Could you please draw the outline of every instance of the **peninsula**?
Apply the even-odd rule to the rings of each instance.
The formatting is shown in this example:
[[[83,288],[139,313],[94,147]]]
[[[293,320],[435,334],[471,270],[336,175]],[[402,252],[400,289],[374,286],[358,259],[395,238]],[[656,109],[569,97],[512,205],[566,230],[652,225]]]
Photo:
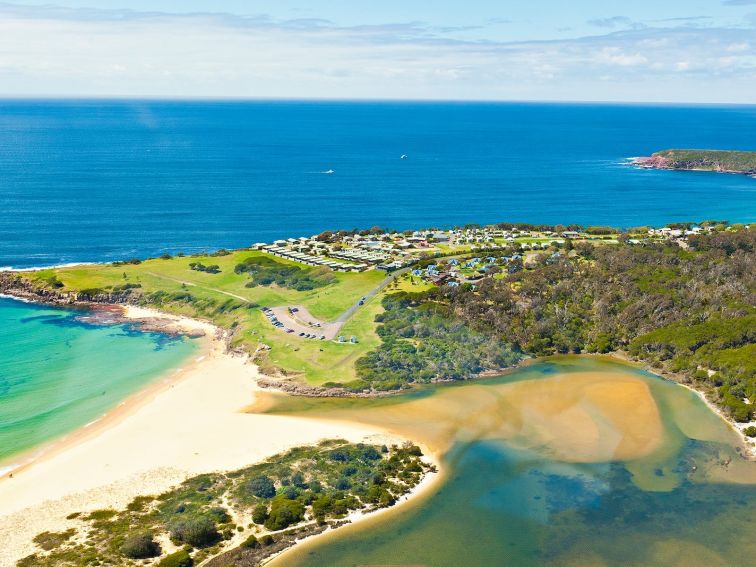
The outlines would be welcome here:
[[[117,304],[138,305],[208,321],[228,332],[228,348],[250,355],[265,376],[259,385],[301,394],[324,396],[376,396],[440,381],[465,380],[511,368],[527,358],[570,353],[622,353],[706,392],[731,420],[744,424],[753,421],[756,390],[752,332],[756,310],[753,304],[756,233],[748,226],[713,221],[623,230],[603,226],[501,224],[401,232],[379,229],[333,232],[254,245],[246,249],[79,266],[24,272],[0,272],[0,292],[65,305]]]
[[[502,224],[399,232],[390,230],[337,231],[226,250],[29,271],[0,271],[0,294],[85,310],[80,317],[106,325],[127,316],[148,322],[141,328],[166,331],[188,318],[205,321],[187,329],[209,345],[190,367],[163,385],[162,393],[112,420],[115,424],[75,446],[90,457],[64,462],[71,450],[14,476],[14,516],[6,516],[0,532],[14,536],[7,553],[23,567],[76,566],[81,556],[103,564],[146,557],[160,565],[253,565],[301,539],[403,500],[429,483],[439,455],[425,461],[411,430],[395,426],[381,431],[383,419],[371,424],[322,420],[306,427],[299,416],[251,414],[241,406],[264,396],[257,386],[310,396],[384,396],[437,383],[499,374],[529,358],[563,354],[613,354],[631,358],[703,394],[746,436],[756,436],[754,348],[756,235],[750,226],[707,221],[628,229],[603,226]],[[53,515],[40,499],[37,476],[63,471],[67,477],[106,486],[123,481],[127,472],[150,475],[150,485],[130,481],[121,489],[61,503]],[[611,415],[632,416],[650,425],[652,403],[633,408],[607,405],[610,400],[640,400],[642,387],[629,396],[617,396],[616,383],[609,398],[596,398]],[[148,459],[130,459],[146,447],[162,447]],[[74,487],[67,486],[47,499],[68,498]],[[612,443],[610,453],[590,459],[606,460],[620,454]],[[644,437],[637,447],[652,447]],[[28,524],[18,529],[20,513]],[[306,405],[314,401],[290,397]]]
[[[744,174],[752,176],[756,175],[756,152],[749,151],[702,150],[692,149],[670,149],[658,152],[649,157],[632,158],[631,163],[644,168],[653,169],[683,170],[696,171],[710,171],[724,173]]]

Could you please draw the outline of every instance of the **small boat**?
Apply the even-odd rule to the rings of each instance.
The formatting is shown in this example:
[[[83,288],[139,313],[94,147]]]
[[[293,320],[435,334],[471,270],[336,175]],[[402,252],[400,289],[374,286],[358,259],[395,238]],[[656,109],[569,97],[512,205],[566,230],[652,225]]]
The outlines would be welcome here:
[[[400,159],[404,160],[408,159],[408,155],[404,154],[402,154],[400,158]]]
[[[335,173],[336,172],[332,169],[330,169],[325,171],[324,171],[321,173],[330,175]]]

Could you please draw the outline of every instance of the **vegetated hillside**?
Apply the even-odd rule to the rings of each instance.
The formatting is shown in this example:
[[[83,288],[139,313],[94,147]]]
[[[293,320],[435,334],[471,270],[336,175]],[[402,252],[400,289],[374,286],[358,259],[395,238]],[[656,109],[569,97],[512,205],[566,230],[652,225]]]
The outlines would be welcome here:
[[[382,340],[380,347],[356,361],[357,374],[360,380],[346,386],[358,389],[370,387],[377,390],[391,390],[400,389],[411,383],[425,383],[442,380],[462,380],[472,378],[484,371],[505,368],[518,362],[523,357],[512,349],[505,338],[477,330],[454,315],[449,306],[431,300],[434,294],[399,292],[385,296],[382,303],[385,311],[375,318],[380,323],[376,332]]]
[[[658,167],[689,170],[694,169],[699,169],[717,171],[736,172],[748,174],[756,174],[756,152],[744,151],[702,150],[670,149],[653,154],[651,160],[658,160]]]
[[[402,371],[410,364],[420,365],[418,377],[429,368],[438,368],[441,374],[458,358],[461,344],[465,346],[462,367],[446,375],[451,378],[468,378],[476,371],[513,359],[512,351],[536,355],[624,350],[659,369],[677,374],[708,389],[737,421],[748,421],[754,416],[754,406],[744,400],[756,401],[756,233],[743,230],[691,237],[689,251],[673,243],[594,245],[584,242],[555,254],[541,254],[525,269],[500,278],[486,277],[475,286],[445,287],[399,299],[389,298],[379,332],[384,342],[380,348],[358,362],[358,376],[372,383],[379,380],[412,382],[411,374]],[[403,301],[408,314],[392,315],[391,301]],[[510,352],[502,345],[502,341],[512,346]]]

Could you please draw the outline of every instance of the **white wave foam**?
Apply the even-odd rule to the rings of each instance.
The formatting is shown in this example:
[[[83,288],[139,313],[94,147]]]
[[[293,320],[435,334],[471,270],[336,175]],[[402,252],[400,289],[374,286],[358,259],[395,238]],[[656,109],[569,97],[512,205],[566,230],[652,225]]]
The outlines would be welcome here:
[[[30,303],[28,304],[35,303],[29,299],[17,297],[10,295],[0,293],[0,299],[8,299],[25,303]]]
[[[20,268],[15,268],[11,266],[6,266],[0,267],[0,272],[7,272],[11,271],[16,272],[30,272],[48,269],[55,269],[82,266],[86,266],[102,264],[106,264],[108,262],[73,262],[69,263],[55,264],[51,265]]]

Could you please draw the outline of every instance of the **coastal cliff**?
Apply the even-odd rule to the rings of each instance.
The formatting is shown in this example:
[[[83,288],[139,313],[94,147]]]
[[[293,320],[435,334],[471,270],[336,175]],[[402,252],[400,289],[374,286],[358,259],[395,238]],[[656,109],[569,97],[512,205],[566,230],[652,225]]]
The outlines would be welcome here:
[[[654,153],[649,157],[634,158],[631,163],[644,168],[653,169],[683,170],[692,171],[707,171],[751,175],[756,175],[756,152],[744,151],[700,150],[676,149],[670,149]]]

